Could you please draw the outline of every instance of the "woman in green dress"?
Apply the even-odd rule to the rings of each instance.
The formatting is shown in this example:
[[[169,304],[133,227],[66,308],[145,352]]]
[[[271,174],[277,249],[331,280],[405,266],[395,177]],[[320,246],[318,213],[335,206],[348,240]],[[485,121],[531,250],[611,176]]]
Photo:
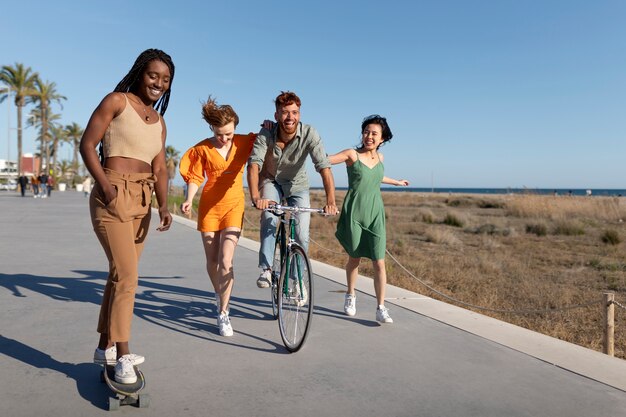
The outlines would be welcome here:
[[[361,144],[355,149],[347,149],[329,157],[331,164],[345,163],[348,175],[349,188],[344,200],[335,235],[349,256],[346,266],[347,286],[344,308],[346,314],[353,317],[356,313],[356,302],[355,287],[361,258],[371,259],[374,271],[374,284],[377,301],[376,320],[381,323],[393,323],[388,310],[384,305],[386,278],[385,262],[386,236],[384,207],[380,187],[381,183],[399,186],[409,186],[408,180],[396,180],[384,176],[383,155],[378,150],[383,144],[391,140],[393,136],[385,118],[376,114],[365,118],[361,126]]]

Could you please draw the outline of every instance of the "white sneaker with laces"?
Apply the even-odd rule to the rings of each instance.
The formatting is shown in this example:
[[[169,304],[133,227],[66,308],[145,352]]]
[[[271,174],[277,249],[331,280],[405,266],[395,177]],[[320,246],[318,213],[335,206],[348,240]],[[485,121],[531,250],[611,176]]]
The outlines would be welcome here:
[[[228,313],[221,313],[218,317],[217,322],[219,329],[221,337],[222,336],[228,337],[233,336],[234,333],[230,322]]]
[[[137,376],[135,372],[134,367],[130,355],[124,355],[118,359],[115,368],[115,380],[120,383],[125,384],[134,384],[137,380]]]
[[[95,349],[93,361],[97,364],[116,365],[117,361],[117,353],[116,346],[115,345],[105,350],[97,348]],[[128,354],[133,364],[133,365],[137,365],[141,364],[145,361],[145,357],[140,355],[132,354]]]
[[[346,294],[345,296],[344,309],[345,314],[352,317],[356,315],[356,296],[353,294]]]
[[[308,299],[308,294],[306,286],[303,282],[302,288],[298,281],[294,279],[293,286],[291,292],[291,297],[295,299],[295,304],[299,307],[303,307],[307,303]]]
[[[264,269],[257,280],[257,287],[262,288],[269,288],[271,284],[271,270],[267,269]]]
[[[389,312],[387,308],[383,306],[379,305],[376,312],[376,320],[380,323],[393,323],[393,321],[389,314]]]

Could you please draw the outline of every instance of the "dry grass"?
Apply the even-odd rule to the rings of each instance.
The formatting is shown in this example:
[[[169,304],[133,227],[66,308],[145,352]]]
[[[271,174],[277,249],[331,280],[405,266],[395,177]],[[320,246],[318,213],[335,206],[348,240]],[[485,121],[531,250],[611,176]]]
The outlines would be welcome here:
[[[536,331],[596,350],[601,350],[603,337],[601,300],[603,292],[615,292],[616,301],[626,305],[626,252],[620,238],[626,236],[626,198],[522,195],[480,196],[383,192],[387,221],[387,249],[412,274],[439,291],[464,302],[490,309],[511,311],[516,313],[493,313],[480,310],[475,311]],[[312,217],[310,254],[312,258],[343,268],[347,257],[334,237],[337,218]],[[387,263],[389,283],[448,302],[432,292],[404,271],[388,256]],[[617,357],[626,358],[626,310],[616,307],[615,352]],[[243,235],[258,241],[258,210],[246,209]],[[324,202],[323,191],[312,191],[312,206],[322,206]],[[373,275],[370,262],[363,262],[360,273],[367,276]],[[592,303],[592,306],[567,310],[563,307]],[[541,225],[546,233],[533,233],[532,225]],[[528,310],[541,310],[541,313],[523,314]],[[338,204],[346,193],[338,191]]]

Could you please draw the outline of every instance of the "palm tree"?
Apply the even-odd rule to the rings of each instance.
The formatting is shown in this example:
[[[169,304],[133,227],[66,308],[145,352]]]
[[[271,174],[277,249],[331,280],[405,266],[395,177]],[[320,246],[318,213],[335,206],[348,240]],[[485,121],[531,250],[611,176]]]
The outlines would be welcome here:
[[[70,142],[67,130],[60,125],[53,122],[50,127],[50,132],[52,139],[52,150],[51,155],[53,160],[52,167],[55,171],[52,175],[55,177],[55,183],[58,179],[58,175],[56,171],[58,169],[57,165],[58,147],[60,143],[66,142]]]
[[[166,166],[168,174],[168,190],[171,190],[172,185],[172,181],[176,175],[176,169],[178,165],[179,161],[180,152],[170,145],[166,146]]]
[[[0,81],[8,87],[0,90],[0,103],[10,96],[11,91],[15,91],[15,104],[17,108],[17,166],[18,174],[22,174],[21,166],[22,158],[22,109],[26,104],[26,98],[35,95],[36,91],[34,86],[35,80],[38,76],[30,67],[26,67],[20,63],[16,63],[14,67],[3,65],[0,74]]]
[[[72,175],[72,167],[70,161],[65,160],[61,160],[58,165],[58,168],[60,172],[59,174],[60,182],[64,180],[69,181],[69,180]]]
[[[56,83],[48,81],[44,82],[37,76],[34,82],[36,93],[27,99],[27,102],[31,103],[35,103],[39,105],[41,120],[41,137],[40,135],[42,154],[40,160],[39,172],[42,172],[44,154],[43,153],[45,148],[45,160],[46,168],[49,172],[50,153],[48,144],[47,146],[50,104],[54,101],[60,104],[62,109],[61,100],[66,100],[66,97],[59,94],[56,89]]]
[[[61,115],[50,111],[49,110],[47,119],[49,127],[48,127],[47,131],[43,132],[43,119],[41,113],[41,109],[37,107],[32,109],[31,108],[26,124],[29,127],[35,127],[39,129],[40,133],[36,139],[40,142],[40,150],[39,155],[41,160],[44,155],[51,155],[51,151],[54,145],[50,143],[52,136],[51,128],[57,121],[61,119]],[[42,133],[44,133],[46,137],[42,137]],[[53,164],[52,168],[54,168]]]
[[[73,147],[73,166],[76,172],[79,172],[79,166],[78,155],[80,143],[84,130],[78,123],[74,122],[65,126],[65,130],[68,143]]]

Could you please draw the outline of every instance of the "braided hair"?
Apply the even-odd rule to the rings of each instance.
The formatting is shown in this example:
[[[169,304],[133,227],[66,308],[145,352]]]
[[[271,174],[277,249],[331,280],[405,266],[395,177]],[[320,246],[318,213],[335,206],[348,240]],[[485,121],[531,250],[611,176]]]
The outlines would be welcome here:
[[[153,107],[163,116],[167,109],[170,96],[172,82],[174,78],[175,66],[170,56],[162,50],[156,49],[147,49],[140,54],[135,61],[132,67],[125,77],[115,87],[114,92],[131,92],[138,84],[148,63],[154,60],[160,60],[168,66],[170,73],[170,86]],[[104,166],[105,162],[102,139],[98,151],[100,159],[101,165]]]
[[[174,77],[175,67],[171,58],[168,54],[161,50],[157,49],[147,49],[139,55],[128,73],[117,85],[114,90],[114,92],[128,92],[133,90],[139,82],[148,63],[154,60],[160,60],[168,66],[170,73],[170,88],[163,94],[154,107],[159,112],[162,117],[165,113],[169,102],[171,87]]]

